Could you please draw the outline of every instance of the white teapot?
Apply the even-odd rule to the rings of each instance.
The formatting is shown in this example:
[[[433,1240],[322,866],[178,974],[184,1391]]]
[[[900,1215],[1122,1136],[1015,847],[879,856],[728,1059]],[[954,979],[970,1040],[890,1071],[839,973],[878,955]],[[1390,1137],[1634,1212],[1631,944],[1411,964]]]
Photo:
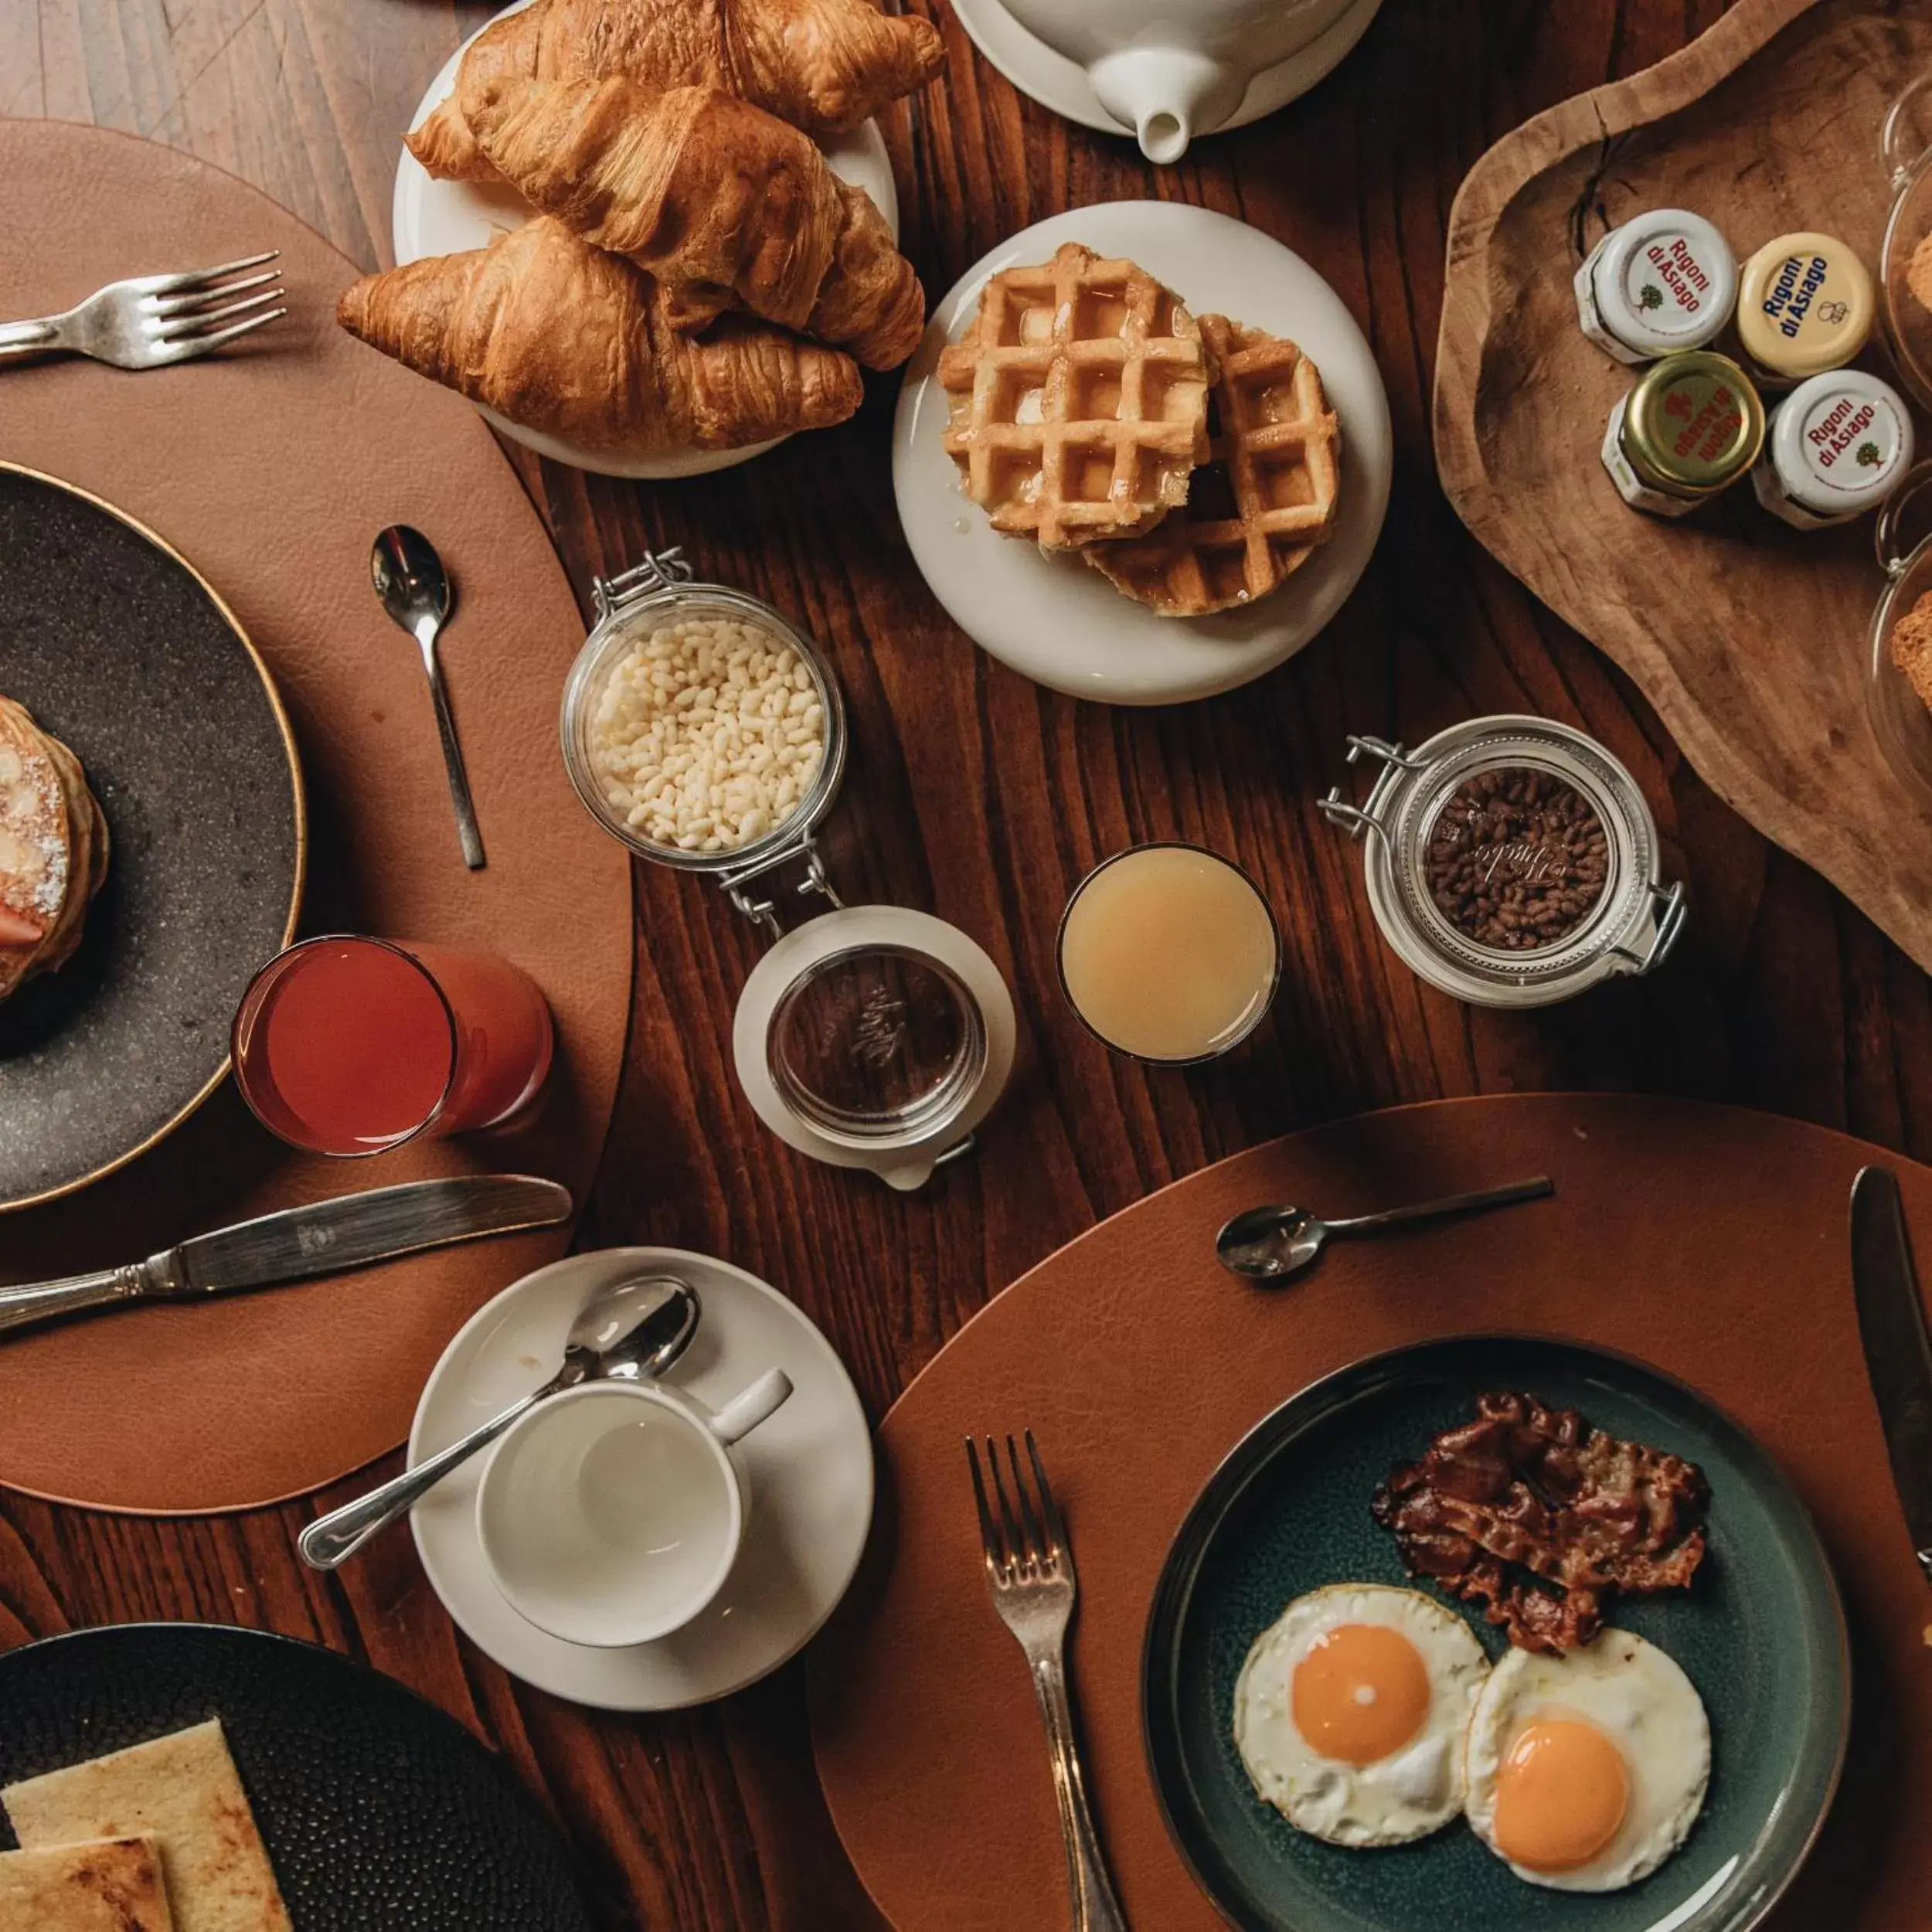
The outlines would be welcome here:
[[[1236,113],[1253,77],[1305,51],[1350,15],[1369,12],[1358,0],[1003,0],[1007,10],[1040,41],[1084,67],[1095,94],[1108,114],[1134,129],[1143,154],[1158,165],[1178,161],[1195,134],[1214,131]],[[1320,66],[1301,84],[1311,85],[1332,61]]]

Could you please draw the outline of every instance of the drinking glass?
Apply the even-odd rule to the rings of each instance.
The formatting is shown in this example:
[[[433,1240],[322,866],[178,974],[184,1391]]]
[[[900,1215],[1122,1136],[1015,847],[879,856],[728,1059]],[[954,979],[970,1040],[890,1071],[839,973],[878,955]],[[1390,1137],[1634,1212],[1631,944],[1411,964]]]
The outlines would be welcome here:
[[[255,976],[236,1011],[232,1052],[238,1088],[258,1120],[282,1139],[309,1151],[342,1158],[378,1154],[423,1134],[435,1138],[493,1126],[513,1116],[534,1099],[548,1075],[554,1052],[553,1021],[540,992],[526,973],[494,955],[436,944],[334,934],[305,940],[276,956]]]
[[[1180,842],[1159,842],[1131,847],[1100,863],[1075,889],[1060,922],[1056,953],[1062,991],[1084,1026],[1111,1049],[1148,1065],[1185,1066],[1219,1058],[1250,1036],[1272,1005],[1281,966],[1279,931],[1260,889],[1235,862],[1199,846]]]

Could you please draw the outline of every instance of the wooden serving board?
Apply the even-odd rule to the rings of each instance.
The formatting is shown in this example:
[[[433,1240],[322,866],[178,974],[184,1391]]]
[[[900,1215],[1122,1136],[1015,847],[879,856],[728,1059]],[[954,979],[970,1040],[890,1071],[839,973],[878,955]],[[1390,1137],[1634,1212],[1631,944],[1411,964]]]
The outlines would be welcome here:
[[[1505,566],[1634,678],[1707,782],[1759,830],[1828,876],[1923,966],[1932,969],[1932,821],[1891,774],[1867,720],[1862,679],[1867,630],[1882,587],[1868,518],[1836,532],[1791,532],[1760,511],[1746,484],[1692,519],[1672,523],[1630,510],[1617,496],[1598,456],[1608,412],[1632,378],[1577,329],[1571,277],[1606,228],[1652,206],[1684,206],[1715,220],[1741,258],[1776,234],[1809,227],[1839,235],[1875,267],[1890,195],[1879,158],[1879,131],[1889,102],[1905,82],[1932,66],[1932,3],[1922,0],[1743,0],[1678,55],[1539,114],[1489,150],[1465,179],[1453,206],[1433,409],[1437,462],[1445,492],[1473,533]],[[1866,360],[1885,367],[1876,341]]]

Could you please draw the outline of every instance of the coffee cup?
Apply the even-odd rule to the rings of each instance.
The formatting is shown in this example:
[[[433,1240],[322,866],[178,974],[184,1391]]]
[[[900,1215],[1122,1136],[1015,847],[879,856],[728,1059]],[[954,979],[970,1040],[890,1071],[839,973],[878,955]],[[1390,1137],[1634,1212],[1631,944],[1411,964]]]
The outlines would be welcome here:
[[[1041,42],[1086,69],[1095,94],[1108,114],[1134,130],[1145,155],[1158,164],[1179,161],[1193,135],[1221,127],[1236,112],[1254,76],[1304,52],[1337,26],[1359,0],[1003,0],[1008,11]]]
[[[475,1518],[484,1556],[499,1593],[529,1622],[569,1642],[604,1648],[651,1642],[683,1627],[712,1603],[729,1576],[743,1539],[750,1498],[745,1476],[729,1448],[778,1410],[793,1393],[790,1379],[774,1368],[715,1412],[684,1392],[656,1383],[590,1382],[544,1400],[518,1420],[495,1447],[478,1490]]]

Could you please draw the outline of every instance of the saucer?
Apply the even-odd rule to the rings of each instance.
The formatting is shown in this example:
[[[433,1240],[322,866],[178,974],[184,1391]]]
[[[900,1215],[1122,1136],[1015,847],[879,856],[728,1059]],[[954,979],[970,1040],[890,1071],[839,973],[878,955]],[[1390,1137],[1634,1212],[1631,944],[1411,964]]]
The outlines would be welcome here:
[[[412,1464],[427,1458],[543,1383],[560,1360],[570,1324],[593,1294],[629,1274],[668,1271],[684,1277],[700,1294],[703,1316],[689,1349],[664,1379],[715,1406],[766,1368],[781,1368],[795,1385],[791,1400],[733,1450],[748,1478],[751,1505],[743,1551],[723,1590],[696,1620],[669,1637],[624,1649],[590,1648],[556,1638],[528,1622],[501,1596],[485,1563],[476,1528],[475,1496],[488,1451],[454,1472],[415,1508],[411,1526],[429,1580],[454,1620],[478,1647],[514,1675],[570,1702],[632,1712],[675,1709],[724,1696],[761,1678],[794,1656],[824,1624],[851,1581],[866,1539],[873,1503],[873,1464],[869,1429],[852,1382],[828,1342],[801,1310],[763,1282],[721,1260],[675,1249],[628,1247],[570,1257],[523,1277],[483,1306],[454,1338],[429,1378],[419,1404],[408,1449]]]
[[[1393,466],[1393,436],[1386,391],[1367,342],[1341,298],[1307,262],[1260,231],[1219,214],[1178,203],[1132,201],[1099,204],[1060,214],[1019,233],[975,264],[940,304],[901,389],[893,433],[893,490],[911,552],[930,588],[956,623],[990,654],[1041,685],[1094,701],[1146,706],[1202,698],[1239,686],[1273,669],[1312,640],[1343,604],[1366,568],[1386,515]],[[949,400],[935,377],[940,349],[964,332],[989,277],[1015,264],[1046,261],[1063,243],[1078,240],[1106,257],[1129,257],[1176,291],[1194,315],[1215,313],[1293,338],[1315,360],[1341,427],[1341,502],[1335,532],[1281,589],[1250,605],[1202,618],[1165,618],[1125,596],[1077,557],[1047,557],[1030,543],[999,535],[961,490],[958,470],[942,446]]]
[[[998,72],[1023,94],[1057,114],[1100,131],[1133,139],[1135,130],[1114,117],[1101,104],[1083,66],[1039,39],[1009,12],[1000,0],[954,0],[954,12],[978,50]],[[1316,85],[1353,49],[1380,8],[1381,0],[1359,0],[1309,46],[1252,77],[1237,111],[1216,128],[1195,136],[1233,131],[1278,110]]]
[[[400,151],[392,206],[393,248],[398,266],[429,256],[485,248],[498,236],[522,226],[532,213],[527,202],[508,185],[480,184],[432,178],[405,146]],[[584,448],[519,425],[478,403],[478,412],[501,434],[549,459],[595,473],[634,478],[668,479],[707,473],[737,465],[774,447],[783,438],[729,451],[682,452],[631,458]],[[869,121],[853,132],[821,147],[830,167],[842,179],[863,189],[881,212],[896,243],[900,232],[896,189],[887,150],[876,122]],[[434,78],[410,122],[412,131],[454,90],[457,66],[471,41],[466,40]],[[533,0],[517,0],[495,19],[522,11]]]

